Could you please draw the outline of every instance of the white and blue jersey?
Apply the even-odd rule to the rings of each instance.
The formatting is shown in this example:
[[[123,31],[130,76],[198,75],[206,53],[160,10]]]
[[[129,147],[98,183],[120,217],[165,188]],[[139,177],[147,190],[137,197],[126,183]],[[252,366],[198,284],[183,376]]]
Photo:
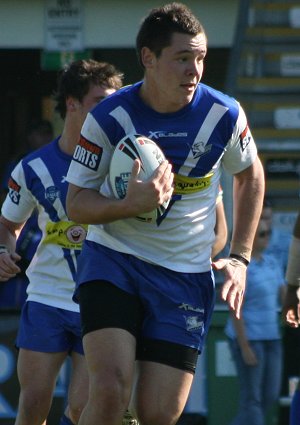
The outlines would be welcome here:
[[[82,243],[86,235],[86,226],[79,225],[68,220],[66,213],[66,197],[68,186],[66,177],[70,162],[72,157],[62,152],[59,147],[57,138],[53,142],[30,154],[20,161],[13,171],[8,183],[9,192],[2,207],[2,215],[7,219],[16,223],[23,223],[30,217],[33,210],[37,207],[38,213],[38,225],[42,233],[41,239],[31,263],[26,272],[30,282],[27,289],[28,300],[71,311],[78,312],[78,305],[71,301],[75,285],[75,275],[77,267],[77,258],[81,250]]]
[[[120,90],[96,106],[88,115],[83,126],[80,141],[76,148],[66,180],[77,186],[99,190],[105,197],[114,197],[108,179],[108,174],[110,159],[116,145],[123,136],[132,133],[144,135],[158,144],[173,167],[175,175],[175,191],[169,206],[164,215],[154,223],[145,223],[132,218],[99,225],[89,225],[87,239],[115,250],[133,255],[143,260],[180,272],[196,273],[210,270],[211,247],[214,241],[215,213],[216,200],[219,192],[219,183],[222,164],[230,174],[239,173],[253,163],[257,155],[257,150],[244,113],[239,103],[232,98],[201,83],[196,91],[192,102],[176,113],[157,113],[142,102],[138,93],[142,83],[140,82]]]

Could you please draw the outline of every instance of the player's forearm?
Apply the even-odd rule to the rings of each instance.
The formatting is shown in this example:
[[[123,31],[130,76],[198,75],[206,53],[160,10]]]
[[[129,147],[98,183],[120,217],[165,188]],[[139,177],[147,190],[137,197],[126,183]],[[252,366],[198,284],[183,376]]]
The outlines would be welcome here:
[[[0,246],[2,247],[6,247],[9,252],[15,252],[17,235],[18,233],[18,228],[21,229],[23,225],[17,226],[12,226],[12,223],[4,218],[2,215],[0,218]]]
[[[264,175],[261,163],[257,157],[256,162],[249,168],[235,176],[234,181],[234,215],[233,219],[234,223],[233,228],[233,234],[231,242],[231,253],[239,254],[250,260],[253,242],[262,209],[264,194]]]
[[[102,224],[126,218],[136,216],[124,200],[120,200],[113,198],[107,198],[103,196],[96,191],[91,189],[80,189],[75,186],[70,185],[67,197],[66,204],[68,217],[76,223],[87,224]]]

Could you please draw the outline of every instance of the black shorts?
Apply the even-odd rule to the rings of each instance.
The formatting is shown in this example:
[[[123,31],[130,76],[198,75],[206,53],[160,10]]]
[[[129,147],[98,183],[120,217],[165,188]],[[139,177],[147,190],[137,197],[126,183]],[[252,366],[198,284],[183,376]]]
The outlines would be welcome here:
[[[117,328],[126,330],[132,334],[137,340],[137,351],[136,356],[137,360],[157,362],[193,373],[195,372],[198,355],[198,350],[194,348],[171,342],[162,340],[142,338],[140,332],[143,326],[144,310],[139,298],[123,290],[108,282],[100,281],[93,281],[80,285],[78,290],[83,336],[90,332],[100,329],[107,328]]]

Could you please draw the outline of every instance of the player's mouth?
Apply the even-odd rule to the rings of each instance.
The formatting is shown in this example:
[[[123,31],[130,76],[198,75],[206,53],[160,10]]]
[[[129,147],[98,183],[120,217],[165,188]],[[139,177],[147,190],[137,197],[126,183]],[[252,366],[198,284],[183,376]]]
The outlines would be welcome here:
[[[181,87],[187,91],[189,92],[193,92],[195,91],[196,85],[192,83],[187,83],[185,84],[181,84]]]

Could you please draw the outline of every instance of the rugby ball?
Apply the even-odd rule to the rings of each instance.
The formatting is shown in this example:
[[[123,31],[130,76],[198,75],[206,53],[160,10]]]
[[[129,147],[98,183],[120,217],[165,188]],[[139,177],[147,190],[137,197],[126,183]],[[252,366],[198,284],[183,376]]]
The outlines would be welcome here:
[[[113,193],[116,198],[123,199],[126,194],[128,182],[130,178],[133,165],[135,159],[139,159],[141,163],[141,169],[139,175],[140,180],[145,181],[149,178],[165,158],[164,154],[155,142],[148,138],[141,135],[133,134],[129,134],[120,140],[116,146],[111,159],[109,171],[109,180]],[[168,206],[169,202],[166,202],[152,212],[142,214],[136,217],[138,220],[150,223],[154,221],[162,215]]]

